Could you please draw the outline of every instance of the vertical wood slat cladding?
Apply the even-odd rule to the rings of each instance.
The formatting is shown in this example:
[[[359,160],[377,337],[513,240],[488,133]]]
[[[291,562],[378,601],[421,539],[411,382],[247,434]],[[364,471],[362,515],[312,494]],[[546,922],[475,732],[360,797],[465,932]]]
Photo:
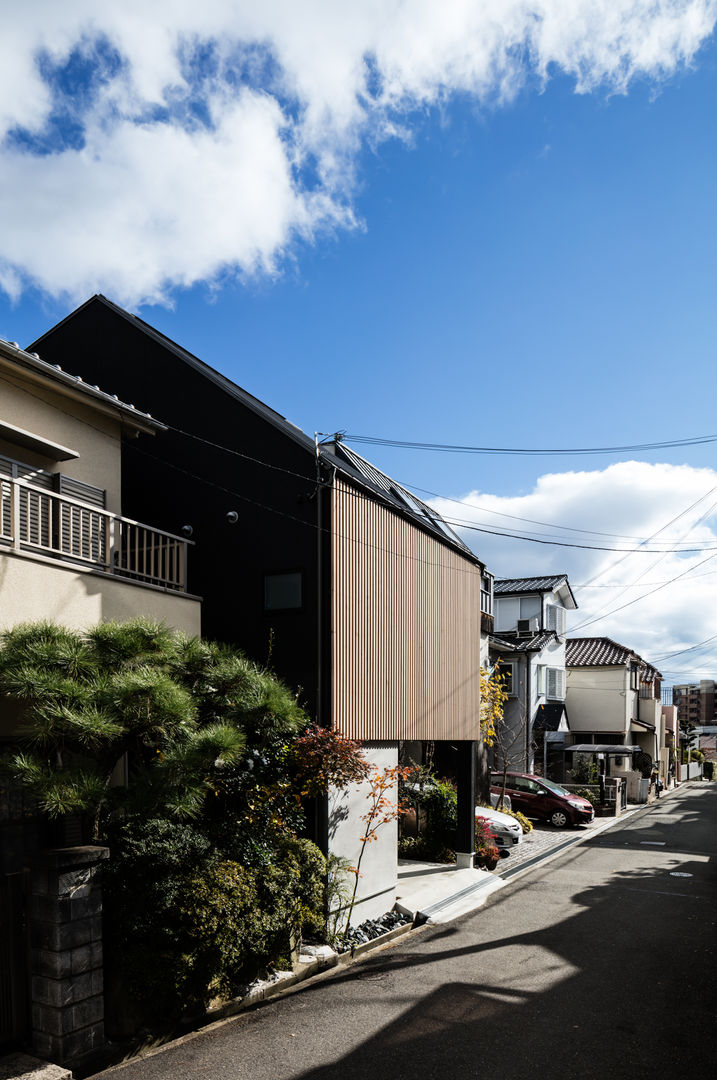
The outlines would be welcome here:
[[[400,516],[366,497],[337,476],[332,489],[332,600],[333,724],[347,736],[369,740],[477,739],[480,691],[481,568]]]

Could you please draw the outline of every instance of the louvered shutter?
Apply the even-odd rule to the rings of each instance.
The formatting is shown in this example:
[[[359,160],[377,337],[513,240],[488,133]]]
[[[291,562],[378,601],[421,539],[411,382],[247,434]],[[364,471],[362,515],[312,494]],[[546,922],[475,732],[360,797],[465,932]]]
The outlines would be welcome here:
[[[23,487],[20,492],[20,537],[23,543],[45,549],[52,547],[52,500],[42,491],[53,491],[55,482],[53,474],[41,469],[18,462],[16,466],[16,477],[33,487]]]
[[[60,502],[59,507],[60,526],[59,530],[60,550],[65,554],[96,562],[104,562],[106,549],[106,519],[87,508]],[[64,496],[90,504],[101,509],[105,509],[106,495],[104,490],[61,474],[58,478],[59,493]]]
[[[547,606],[547,629],[555,632],[560,637],[565,637],[566,619],[565,609],[557,605],[551,604]]]
[[[557,668],[548,668],[547,673],[547,697],[556,700],[564,700],[565,696],[565,673],[563,669]]]

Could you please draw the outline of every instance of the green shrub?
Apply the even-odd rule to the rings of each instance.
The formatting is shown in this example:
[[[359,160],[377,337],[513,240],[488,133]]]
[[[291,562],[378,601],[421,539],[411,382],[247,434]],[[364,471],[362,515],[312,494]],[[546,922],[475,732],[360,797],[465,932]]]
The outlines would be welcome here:
[[[570,793],[588,800],[595,809],[601,806],[599,793],[592,788],[584,787],[570,787]]]
[[[163,821],[151,821],[125,829],[113,850],[106,877],[107,940],[110,979],[114,984],[112,999],[122,1001],[131,998],[142,1021],[150,1026],[163,1025],[204,1009],[213,997],[234,993],[241,984],[252,979],[270,964],[285,965],[289,962],[292,941],[298,941],[303,925],[323,922],[325,859],[310,841],[287,836],[275,852],[272,864],[247,868],[216,853],[203,835],[189,826]]]
[[[589,784],[598,782],[599,774],[599,769],[596,762],[586,755],[578,754],[571,770],[575,784]]]
[[[454,845],[457,822],[457,792],[454,784],[447,780],[439,778],[423,767],[412,769],[408,777],[399,783],[399,797],[402,804],[411,806],[425,815],[425,826],[422,832],[424,838],[437,848],[443,847],[447,849]]]
[[[714,780],[715,776],[715,762],[706,758],[703,765],[703,770],[704,778],[708,780]]]
[[[455,861],[455,851],[437,839],[424,836],[410,836],[400,838],[398,842],[398,853],[401,858],[440,863],[451,863]]]

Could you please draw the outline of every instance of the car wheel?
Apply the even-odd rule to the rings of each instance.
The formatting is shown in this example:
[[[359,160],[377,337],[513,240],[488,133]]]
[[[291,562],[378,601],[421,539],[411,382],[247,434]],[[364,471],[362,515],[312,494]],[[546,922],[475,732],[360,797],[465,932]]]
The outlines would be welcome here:
[[[568,816],[563,810],[555,810],[551,815],[549,820],[552,825],[558,828],[564,828],[568,823]]]

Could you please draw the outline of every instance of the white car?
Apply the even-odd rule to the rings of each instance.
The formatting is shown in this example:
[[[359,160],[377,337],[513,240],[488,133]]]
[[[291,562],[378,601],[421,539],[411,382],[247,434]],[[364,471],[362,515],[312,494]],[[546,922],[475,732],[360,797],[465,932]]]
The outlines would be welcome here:
[[[505,847],[509,848],[523,842],[523,831],[521,825],[515,818],[494,809],[483,806],[477,806],[475,810],[475,818],[481,818],[487,821],[490,829],[496,838],[496,844],[500,847]]]

